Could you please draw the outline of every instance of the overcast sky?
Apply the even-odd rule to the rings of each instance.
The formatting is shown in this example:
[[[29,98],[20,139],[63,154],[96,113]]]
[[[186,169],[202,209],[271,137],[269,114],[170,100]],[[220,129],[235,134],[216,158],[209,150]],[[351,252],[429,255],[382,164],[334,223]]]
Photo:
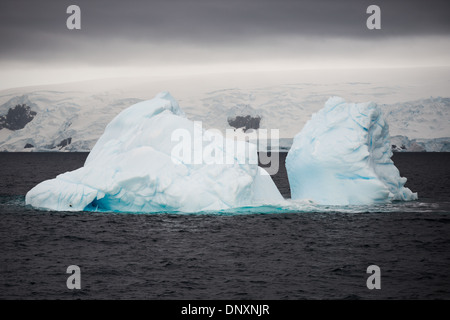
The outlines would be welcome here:
[[[111,0],[89,1],[71,0],[0,0],[0,89],[16,86],[97,78],[136,75],[143,71],[157,74],[241,70],[270,70],[300,68],[332,68],[450,66],[450,0],[419,1],[381,0],[333,0],[311,1],[289,0],[133,0],[123,1]],[[81,30],[66,29],[67,8],[71,3],[81,7]],[[381,9],[381,30],[367,30],[367,6],[377,4]]]

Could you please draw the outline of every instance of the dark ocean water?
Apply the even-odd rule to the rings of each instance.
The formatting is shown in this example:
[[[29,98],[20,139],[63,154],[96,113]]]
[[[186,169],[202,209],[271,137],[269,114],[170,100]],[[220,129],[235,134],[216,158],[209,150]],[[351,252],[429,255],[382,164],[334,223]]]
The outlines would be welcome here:
[[[419,193],[419,200],[345,212],[328,207],[326,212],[313,212],[223,215],[129,214],[83,212],[79,213],[38,211],[24,205],[24,195],[33,186],[60,173],[82,166],[87,154],[81,153],[0,153],[0,299],[277,299],[450,299],[450,154],[416,153],[395,154],[393,158],[402,175],[408,178],[407,186]],[[366,288],[367,267],[374,264],[381,268],[381,290],[370,290]],[[66,286],[68,265],[78,265],[81,269],[81,290],[69,290]],[[289,198],[289,187],[285,171],[282,167],[274,180],[284,196]],[[281,154],[283,164],[285,154]]]

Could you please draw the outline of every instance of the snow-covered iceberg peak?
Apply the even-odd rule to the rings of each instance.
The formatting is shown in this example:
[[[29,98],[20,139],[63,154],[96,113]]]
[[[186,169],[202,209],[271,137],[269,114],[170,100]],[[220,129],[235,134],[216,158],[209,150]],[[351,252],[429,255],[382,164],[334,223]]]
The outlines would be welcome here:
[[[220,163],[204,163],[184,161],[188,158],[173,158],[173,149],[180,143],[172,138],[174,131],[181,130],[189,136],[200,137],[200,151],[213,150],[228,151],[222,150],[224,136],[218,135],[212,140],[207,131],[198,128],[196,123],[187,119],[175,100],[169,93],[163,92],[151,100],[138,103],[124,110],[111,121],[89,155],[83,167],[74,171],[62,174],[53,179],[42,182],[27,193],[25,203],[37,208],[64,211],[94,210],[98,209],[125,212],[194,212],[226,209],[269,202],[281,202],[283,198],[268,174],[255,163],[249,160],[250,156],[256,159],[256,147],[248,146],[249,152],[245,159],[239,159],[233,154],[227,158],[232,162]],[[189,154],[198,152],[198,143],[192,143]]]
[[[401,177],[391,158],[392,154],[390,145],[388,124],[384,120],[381,110],[375,103],[346,103],[341,97],[332,97],[326,102],[325,107],[313,115],[301,131],[295,137],[291,148],[286,159],[286,164],[291,191],[292,199],[309,199],[321,204],[338,205],[383,203],[393,200],[417,200],[417,194],[404,187],[406,179]]]

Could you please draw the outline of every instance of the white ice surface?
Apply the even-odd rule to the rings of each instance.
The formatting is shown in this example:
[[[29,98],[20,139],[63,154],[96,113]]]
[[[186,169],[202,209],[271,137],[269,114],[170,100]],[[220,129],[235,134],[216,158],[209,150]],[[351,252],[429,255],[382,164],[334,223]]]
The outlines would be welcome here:
[[[321,70],[301,70],[285,72],[212,74],[161,79],[152,77],[142,78],[101,79],[84,82],[17,88],[0,91],[0,115],[4,115],[16,105],[24,103],[37,113],[36,117],[21,130],[14,131],[0,130],[0,151],[90,151],[103,132],[106,125],[120,112],[132,104],[145,100],[168,88],[176,96],[188,118],[202,121],[205,129],[216,128],[223,132],[230,127],[227,121],[228,116],[241,112],[253,113],[262,117],[260,124],[262,129],[280,129],[280,138],[292,138],[314,113],[321,109],[330,96],[340,96],[349,101],[376,101],[383,112],[392,136],[402,135],[412,139],[433,139],[450,137],[450,101],[448,97],[450,76],[450,68],[434,68],[358,70]],[[57,147],[60,142],[71,137],[71,144],[61,147]],[[250,105],[252,110],[241,110],[244,105]],[[23,148],[30,143],[34,148]]]
[[[257,159],[255,146],[244,142],[250,151],[244,160],[233,153],[231,163],[195,163],[182,158],[173,158],[173,148],[180,142],[172,140],[172,133],[176,130],[184,129],[194,137],[198,132],[194,122],[187,119],[175,100],[166,92],[157,95],[154,99],[138,103],[124,110],[110,122],[90,153],[83,168],[59,175],[54,179],[42,182],[27,193],[25,203],[37,208],[65,211],[93,210],[97,209],[125,212],[193,212],[231,209],[229,208],[284,201],[282,197],[269,175],[250,159]],[[199,130],[204,139],[202,150],[222,150],[226,153],[231,151],[223,149],[223,137],[208,140],[205,131]]]
[[[293,144],[286,159],[286,165],[291,191],[292,199],[309,199],[319,204],[334,205],[361,205],[388,202],[392,200],[417,200],[417,194],[404,187],[406,179],[401,177],[391,158],[392,154],[388,126],[379,107],[373,103],[346,103],[342,98],[332,97],[325,103],[325,107],[313,115],[301,131],[295,136]]]

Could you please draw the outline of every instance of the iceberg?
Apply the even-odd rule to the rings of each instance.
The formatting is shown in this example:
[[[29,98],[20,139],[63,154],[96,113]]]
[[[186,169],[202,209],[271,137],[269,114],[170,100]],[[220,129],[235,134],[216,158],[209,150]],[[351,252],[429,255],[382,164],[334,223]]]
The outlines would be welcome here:
[[[391,158],[392,154],[388,126],[379,107],[374,103],[347,103],[341,97],[331,97],[325,104],[324,108],[315,113],[300,132],[294,138],[293,144],[286,158],[286,164],[292,199],[309,199],[319,204],[330,205],[366,205],[380,203],[385,203],[395,200],[416,200],[418,195],[404,186],[406,178],[401,177]]]
[[[195,212],[227,209],[265,203],[276,203],[284,200],[271,178],[264,169],[258,166],[257,161],[252,163],[251,159],[257,159],[256,146],[246,142],[242,142],[248,150],[241,161],[233,151],[223,149],[225,137],[215,134],[212,140],[211,135],[186,117],[175,99],[168,92],[162,92],[153,99],[137,103],[119,113],[107,126],[87,158],[83,167],[73,171],[58,175],[55,179],[45,181],[37,185],[26,194],[26,204],[36,208],[63,211],[103,210],[125,212]],[[200,152],[215,150],[225,154],[226,158],[232,160],[223,163],[190,161],[184,154],[179,156],[173,151],[181,143],[172,137],[175,130],[182,130],[192,136],[200,136]],[[199,145],[194,142],[187,154],[196,154]]]

